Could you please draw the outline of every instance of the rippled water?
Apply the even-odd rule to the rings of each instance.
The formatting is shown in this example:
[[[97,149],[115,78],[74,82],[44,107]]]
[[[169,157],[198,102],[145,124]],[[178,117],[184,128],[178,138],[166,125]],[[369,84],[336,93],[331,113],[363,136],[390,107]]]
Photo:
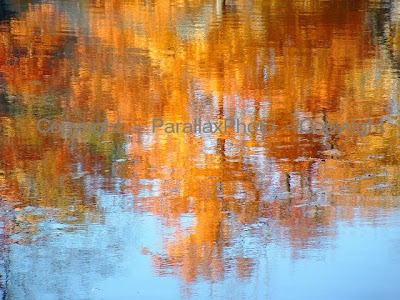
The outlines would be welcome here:
[[[306,1],[244,0],[148,1],[123,0],[37,1],[3,0],[0,5],[0,295],[6,299],[399,299],[400,251],[400,140],[398,127],[385,122],[385,131],[364,136],[347,132],[340,136],[321,134],[301,134],[294,129],[303,119],[340,124],[398,117],[400,73],[400,2],[351,0]],[[167,134],[161,130],[151,131],[154,117],[170,122],[193,122],[197,117],[215,122],[234,117],[248,123],[267,119],[279,128],[275,134],[242,133],[204,134]],[[121,131],[98,136],[65,137],[59,134],[43,134],[36,129],[40,118],[55,122],[121,122]]]

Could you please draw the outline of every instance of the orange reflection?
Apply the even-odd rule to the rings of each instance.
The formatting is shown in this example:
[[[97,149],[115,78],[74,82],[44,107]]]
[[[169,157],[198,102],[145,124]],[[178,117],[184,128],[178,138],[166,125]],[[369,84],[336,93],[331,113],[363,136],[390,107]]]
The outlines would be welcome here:
[[[379,58],[380,46],[373,43],[366,24],[367,1],[256,1],[249,14],[241,12],[246,3],[242,0],[224,5],[192,0],[184,10],[180,2],[160,1],[148,5],[139,1],[93,1],[85,7],[84,18],[73,21],[53,4],[32,4],[19,18],[1,26],[0,68],[11,108],[22,111],[23,118],[10,114],[1,119],[2,128],[0,155],[3,166],[1,195],[18,208],[30,205],[62,208],[61,222],[70,217],[69,206],[74,206],[75,223],[84,222],[85,212],[93,212],[93,222],[101,220],[101,213],[94,208],[96,187],[114,191],[112,181],[115,176],[124,180],[125,192],[135,195],[135,210],[159,216],[174,233],[164,239],[162,253],[149,252],[159,275],[171,270],[190,283],[201,277],[216,281],[234,268],[241,279],[250,277],[256,262],[245,253],[246,246],[240,244],[241,233],[257,236],[265,244],[270,234],[288,242],[295,251],[310,247],[317,238],[334,237],[336,220],[352,220],[355,209],[362,207],[367,219],[377,209],[394,209],[399,192],[397,162],[399,155],[395,131],[392,127],[384,135],[331,137],[300,135],[294,130],[282,130],[271,136],[225,134],[202,138],[180,134],[149,133],[149,125],[154,117],[174,122],[192,122],[198,115],[215,121],[234,116],[248,123],[268,119],[279,127],[296,126],[303,117],[338,123],[385,116],[399,98],[390,91],[396,79],[392,65],[388,66]],[[37,119],[48,114],[56,118],[92,120],[96,118],[120,119],[128,131],[136,124],[148,127],[141,132],[129,132],[125,137],[107,136],[106,141],[90,140],[71,141],[52,136],[43,136],[34,130]],[[192,220],[189,225],[182,224],[181,217],[189,214]],[[85,183],[85,178],[99,178],[96,186]],[[386,196],[388,201],[377,201],[376,195]]]

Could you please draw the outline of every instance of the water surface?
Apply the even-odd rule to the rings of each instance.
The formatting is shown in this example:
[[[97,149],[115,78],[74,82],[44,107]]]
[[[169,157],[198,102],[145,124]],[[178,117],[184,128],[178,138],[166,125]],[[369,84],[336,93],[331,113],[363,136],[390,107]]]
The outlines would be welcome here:
[[[385,133],[329,135],[299,134],[294,128],[305,118],[339,124],[398,116],[400,65],[400,3],[396,1],[331,0],[325,1],[226,0],[168,1],[101,0],[97,1],[33,1],[5,0],[0,5],[0,292],[3,299],[393,299],[399,298],[400,252],[400,147],[399,130],[395,125],[385,124]],[[231,117],[249,123],[267,119],[280,129],[274,134],[166,134],[162,131],[152,132],[152,120],[157,117],[170,122],[192,122],[198,117],[216,122]],[[36,129],[37,121],[44,118],[56,122],[121,122],[123,130],[98,137],[90,135],[71,138],[55,134],[42,134]]]

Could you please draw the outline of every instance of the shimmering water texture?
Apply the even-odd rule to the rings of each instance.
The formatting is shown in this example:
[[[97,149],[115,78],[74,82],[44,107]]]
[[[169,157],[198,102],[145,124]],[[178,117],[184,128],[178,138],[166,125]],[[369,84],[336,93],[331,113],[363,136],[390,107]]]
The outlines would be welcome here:
[[[389,117],[398,120],[400,97],[400,1],[323,0],[153,0],[50,0],[44,1],[0,0],[0,299],[231,299],[400,300],[400,150],[399,127],[387,125],[386,130],[365,135],[345,131],[339,135],[300,133],[293,129],[304,119],[325,124],[360,123]],[[189,123],[198,118],[212,122],[233,118],[246,123],[268,121],[283,129],[271,134],[237,132],[188,134],[167,134],[162,130],[151,131],[154,118],[174,123]],[[37,122],[42,119],[54,122],[122,124],[121,131],[106,131],[101,137],[89,134],[68,138],[59,134],[43,134],[37,130]]]

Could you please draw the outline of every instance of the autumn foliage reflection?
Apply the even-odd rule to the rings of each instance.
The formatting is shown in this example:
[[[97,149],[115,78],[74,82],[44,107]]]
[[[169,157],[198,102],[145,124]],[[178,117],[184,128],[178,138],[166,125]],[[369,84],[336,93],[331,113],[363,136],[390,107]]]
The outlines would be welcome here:
[[[159,274],[176,273],[190,283],[200,276],[216,282],[234,269],[242,279],[251,276],[259,254],[248,251],[268,243],[272,236],[293,248],[294,258],[323,237],[334,237],[337,220],[352,220],[355,210],[362,206],[366,219],[381,209],[391,209],[397,205],[398,187],[398,150],[395,129],[389,126],[384,135],[373,135],[363,138],[349,134],[339,138],[296,134],[295,130],[282,130],[270,136],[224,134],[199,138],[191,135],[151,133],[149,127],[153,118],[161,118],[174,122],[189,122],[200,116],[214,121],[234,116],[248,123],[268,119],[279,127],[296,126],[303,117],[339,123],[384,116],[400,100],[390,89],[398,80],[392,66],[386,66],[379,60],[380,46],[374,42],[366,24],[367,1],[256,1],[248,14],[242,12],[246,1],[239,0],[220,7],[220,2],[192,1],[184,6],[178,1],[158,1],[147,4],[141,1],[93,1],[86,6],[84,17],[71,19],[77,6],[62,7],[55,4],[33,4],[17,18],[0,24],[0,70],[5,87],[1,118],[1,197],[19,209],[27,206],[54,207],[64,210],[58,216],[62,222],[70,221],[72,205],[75,224],[83,223],[87,212],[93,212],[91,222],[101,221],[101,212],[96,211],[96,187],[117,193],[115,178],[124,180],[124,193],[135,195],[135,210],[155,214],[173,234],[164,238],[161,254],[145,248]],[[34,130],[36,122],[42,116],[78,120],[108,119],[113,122],[117,118],[130,129],[137,124],[145,129],[127,133],[124,137],[108,136],[105,141],[91,140],[74,141],[42,135]],[[246,245],[239,241],[249,235],[256,244]]]

